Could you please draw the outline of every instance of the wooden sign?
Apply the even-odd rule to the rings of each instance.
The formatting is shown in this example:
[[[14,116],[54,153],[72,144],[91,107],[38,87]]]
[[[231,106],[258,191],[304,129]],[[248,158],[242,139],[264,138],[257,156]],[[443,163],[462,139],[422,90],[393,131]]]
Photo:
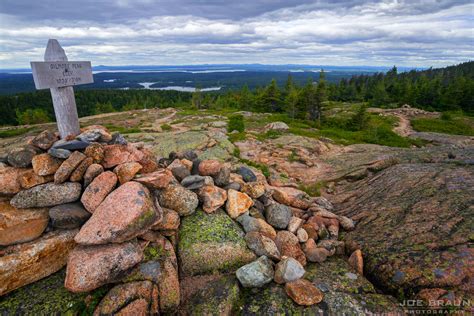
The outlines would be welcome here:
[[[61,138],[63,139],[76,136],[80,133],[80,129],[76,105],[74,95],[74,91],[72,86],[81,84],[92,83],[93,79],[91,63],[82,61],[76,62],[69,62],[65,53],[58,41],[51,38],[48,42],[44,57],[45,62],[31,62],[34,82],[37,89],[50,89],[58,128]]]
[[[31,62],[31,66],[36,89],[44,89],[61,87],[92,83],[93,81],[91,63],[87,61],[80,61],[76,62]]]

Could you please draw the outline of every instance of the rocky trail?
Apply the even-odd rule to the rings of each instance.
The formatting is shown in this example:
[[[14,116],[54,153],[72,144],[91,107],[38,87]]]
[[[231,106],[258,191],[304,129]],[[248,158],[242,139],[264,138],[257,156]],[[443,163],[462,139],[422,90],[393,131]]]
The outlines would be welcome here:
[[[233,144],[228,140],[226,117],[215,115],[183,115],[171,109],[116,113],[107,117],[80,119],[87,126],[77,140],[62,143],[53,132],[29,132],[25,135],[3,140],[0,144],[0,286],[0,314],[85,312],[89,314],[209,314],[232,315],[277,314],[330,314],[405,313],[402,303],[409,299],[417,300],[427,308],[469,311],[473,290],[473,269],[472,232],[474,213],[474,147],[469,140],[443,135],[449,141],[422,148],[393,148],[367,144],[340,146],[328,140],[284,134],[276,138],[261,141],[252,137]],[[122,135],[95,124],[120,125],[127,128],[138,127],[141,131]],[[163,123],[171,126],[171,130],[162,130]],[[305,193],[313,186],[314,197]],[[278,123],[265,128],[283,128]]]

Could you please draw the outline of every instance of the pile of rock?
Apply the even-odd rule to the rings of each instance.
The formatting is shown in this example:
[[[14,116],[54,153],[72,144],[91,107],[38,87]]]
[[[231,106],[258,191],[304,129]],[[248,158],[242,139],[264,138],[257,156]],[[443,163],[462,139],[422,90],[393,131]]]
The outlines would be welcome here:
[[[338,240],[339,229],[352,230],[355,224],[349,218],[332,214],[332,204],[324,198],[312,198],[296,188],[270,186],[263,175],[244,166],[235,166],[215,160],[201,160],[191,151],[180,154],[171,153],[167,158],[157,159],[150,151],[139,144],[128,144],[120,134],[111,134],[102,126],[86,127],[75,140],[61,141],[54,132],[46,131],[30,140],[29,145],[11,151],[0,165],[0,194],[11,198],[0,203],[0,246],[7,246],[0,253],[0,295],[37,280],[57,271],[67,262],[65,287],[72,292],[88,292],[109,283],[117,284],[103,299],[96,309],[97,314],[109,314],[132,311],[136,314],[174,311],[180,305],[180,295],[177,253],[181,217],[191,215],[200,207],[207,214],[222,212],[221,208],[244,229],[247,246],[257,255],[246,256],[246,264],[237,270],[236,275],[243,287],[259,287],[272,281],[285,285],[286,293],[299,305],[311,305],[320,302],[324,295],[311,283],[303,278],[307,261],[322,263],[328,256],[345,253],[345,244]],[[363,272],[361,250],[356,250],[349,260],[359,273]],[[183,256],[180,260],[181,269],[194,265]]]

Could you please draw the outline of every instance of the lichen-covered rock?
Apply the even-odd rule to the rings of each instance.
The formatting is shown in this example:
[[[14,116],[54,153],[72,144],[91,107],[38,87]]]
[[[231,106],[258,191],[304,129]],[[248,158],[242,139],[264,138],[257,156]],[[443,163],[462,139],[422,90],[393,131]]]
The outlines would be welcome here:
[[[244,229],[245,233],[254,232],[258,232],[265,236],[269,237],[270,239],[275,240],[277,234],[274,228],[262,219],[253,217],[246,213],[236,218],[236,220],[241,224]]]
[[[472,290],[472,262],[474,258],[474,250],[470,245],[472,241],[472,230],[474,218],[473,198],[474,194],[474,169],[467,165],[447,163],[401,163],[380,171],[375,178],[363,180],[357,183],[347,185],[343,193],[356,197],[350,201],[336,205],[335,214],[347,216],[357,221],[355,229],[345,235],[345,239],[359,244],[364,254],[364,272],[383,286],[393,291],[403,291],[407,297],[414,297],[412,289],[435,288],[443,288],[453,290],[460,296],[470,297]]]
[[[300,246],[298,238],[293,234],[287,231],[279,231],[276,236],[275,243],[282,257],[284,256],[291,257],[297,260],[304,266],[307,264],[306,257]]]
[[[167,187],[173,179],[173,175],[172,175],[171,171],[170,171],[166,169],[162,169],[151,173],[145,174],[135,179],[135,181],[139,182],[151,188],[158,189],[162,189]]]
[[[266,284],[271,282],[274,276],[274,271],[273,262],[265,256],[261,256],[256,260],[241,267],[236,271],[236,276],[239,281],[243,287],[261,287]]]
[[[294,188],[288,187],[273,187],[274,191],[272,195],[274,199],[280,203],[297,208],[303,209],[307,209],[311,206],[312,202],[311,198],[304,192],[300,190]]]
[[[149,308],[154,300],[158,301],[158,297],[153,297],[153,283],[149,281],[136,281],[117,285],[108,292],[97,307],[93,315],[114,315],[123,313],[123,309],[132,304],[138,300],[143,299],[145,302],[144,310],[142,310],[136,306],[134,306],[134,315],[141,315],[141,312],[145,312],[145,314],[151,314]]]
[[[265,216],[268,223],[274,227],[278,229],[286,229],[289,223],[292,216],[292,213],[288,206],[278,203],[274,203],[265,208]]]
[[[245,193],[254,199],[257,199],[262,196],[265,192],[265,183],[261,182],[250,182],[246,183],[244,182],[241,187],[241,192]]]
[[[64,286],[70,291],[75,292],[85,292],[90,291],[108,283],[113,282],[122,274],[127,270],[135,265],[143,259],[143,250],[137,242],[126,242],[119,244],[111,244],[91,246],[85,246],[79,245],[71,252],[67,261],[67,268],[65,282]]]
[[[26,147],[21,147],[15,148],[9,152],[7,159],[9,164],[14,167],[21,168],[26,168],[30,166],[32,162],[33,157],[37,154],[38,151],[39,150],[32,146],[24,146]]]
[[[199,189],[198,194],[199,198],[202,202],[202,207],[205,212],[209,213],[213,212],[219,208],[224,205],[227,199],[227,191],[223,189],[216,186],[210,185],[206,185]]]
[[[136,182],[131,181],[124,184],[111,193],[105,199],[94,212],[90,219],[84,224],[75,239],[77,243],[87,245],[95,245],[113,242],[118,243],[129,240],[143,233],[150,228],[158,218],[162,217],[161,208],[156,208],[154,199],[148,189],[142,185]]]
[[[57,133],[48,130],[44,130],[46,131],[43,131],[32,139],[30,143],[32,145],[43,150],[48,150],[59,138],[57,134]]]
[[[247,194],[239,192],[233,189],[229,189],[227,195],[226,210],[230,217],[234,219],[238,217],[244,213],[248,211],[248,210],[253,204],[252,200]]]
[[[121,184],[123,184],[133,179],[138,172],[143,168],[138,162],[129,162],[127,163],[121,164],[117,166],[114,168],[114,172],[117,176],[120,183]]]
[[[44,154],[40,154],[33,157],[32,162],[33,169],[36,174],[40,176],[43,176],[54,175],[55,173],[62,163],[62,160],[54,157],[50,155],[47,153],[42,153]]]
[[[356,249],[351,255],[348,260],[349,263],[354,270],[356,272],[361,275],[363,275],[363,260],[362,253],[360,249]]]
[[[322,301],[323,297],[323,293],[313,285],[310,281],[304,279],[300,279],[295,281],[291,282],[285,284],[285,290],[289,297],[293,299],[298,305],[310,306],[318,303]]]
[[[72,173],[70,177],[70,181],[74,182],[78,182],[82,181],[84,175],[89,166],[93,163],[93,159],[91,157],[87,157],[80,163]]]
[[[74,202],[79,199],[81,192],[81,184],[70,182],[60,184],[48,183],[36,186],[30,189],[19,192],[11,200],[11,205],[17,208],[48,207],[66,203]]]
[[[247,247],[244,238],[244,234],[238,225],[230,218],[223,211],[219,210],[211,214],[207,214],[201,210],[199,210],[191,215],[183,218],[181,224],[179,232],[179,244],[178,244],[180,263],[180,270],[183,276],[211,273],[215,271],[224,272],[234,271],[241,266],[255,259],[255,255]]]
[[[181,185],[170,184],[165,188],[157,193],[158,195],[160,205],[166,208],[174,210],[181,216],[185,216],[194,213],[199,203],[197,194],[180,186]]]
[[[87,187],[82,195],[81,200],[82,203],[87,210],[92,213],[95,211],[104,200],[110,192],[112,192],[116,185],[117,181],[117,177],[114,173],[110,171],[106,171],[98,175]]]
[[[0,195],[10,196],[17,193],[21,190],[20,175],[26,170],[21,168],[5,167],[0,167]]]
[[[80,227],[84,223],[90,218],[91,214],[87,211],[84,208],[80,203],[69,203],[60,205],[54,207],[49,210],[49,216],[51,220],[51,225],[56,228],[63,229],[72,229]]]
[[[58,184],[65,182],[76,168],[86,157],[85,155],[78,151],[75,151],[63,162],[56,172],[54,176],[54,181],[57,185]]]
[[[78,230],[66,230],[62,231],[54,231],[44,235],[40,238],[30,242],[17,245],[10,246],[2,250],[2,254],[0,257],[0,295],[3,295],[13,290],[43,278],[61,269],[65,265],[69,253],[75,244],[73,239]]]
[[[6,201],[0,201],[0,246],[6,246],[18,243],[28,242],[37,238],[43,233],[47,226],[49,218],[48,215],[48,211],[46,208],[24,209],[20,210],[12,206]]]
[[[162,208],[163,214],[163,218],[154,224],[152,227],[153,230],[175,230],[179,228],[180,224],[180,218],[179,214],[175,211],[170,209],[164,208]]]
[[[45,176],[40,176],[35,173],[32,169],[28,169],[21,173],[21,174],[19,179],[21,187],[24,189],[28,189],[38,185],[50,182],[52,182],[54,179],[53,175]]]
[[[104,158],[102,164],[105,169],[111,168],[123,163],[130,162],[138,162],[144,158],[144,154],[138,149],[134,146],[129,144],[130,145],[108,145],[104,146]]]
[[[103,159],[104,159],[105,153],[104,145],[97,143],[92,143],[85,149],[84,154],[88,157],[93,159],[93,163],[99,164],[102,163]]]
[[[86,171],[83,178],[84,178],[84,187],[87,188],[87,187],[95,178],[96,177],[103,172],[104,172],[104,167],[103,169],[102,165],[94,163],[89,166]]]
[[[303,266],[295,259],[291,257],[287,257],[280,260],[275,267],[274,281],[279,284],[295,281],[301,278],[305,273]]]
[[[213,160],[209,159],[210,160],[203,160],[199,165],[198,169],[201,176],[214,176],[218,174],[222,167],[222,163],[217,160]]]
[[[249,248],[258,256],[265,256],[271,259],[276,260],[280,260],[280,254],[276,246],[276,245],[272,239],[256,231],[252,231],[245,235],[245,240]]]

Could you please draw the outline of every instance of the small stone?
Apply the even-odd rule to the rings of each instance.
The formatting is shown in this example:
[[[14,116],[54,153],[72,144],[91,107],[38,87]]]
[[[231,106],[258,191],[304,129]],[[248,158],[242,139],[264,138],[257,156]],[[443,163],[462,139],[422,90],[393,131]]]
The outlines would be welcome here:
[[[97,176],[90,184],[85,190],[81,198],[81,201],[84,206],[89,212],[93,213],[95,210],[115,187],[117,182],[117,177],[114,173],[110,171],[106,171]]]
[[[276,260],[280,260],[280,254],[273,240],[266,236],[256,231],[252,231],[245,235],[245,240],[249,248],[258,256],[266,256],[271,259]]]
[[[197,159],[198,157],[198,156],[194,151],[190,150],[183,152],[183,158],[189,160],[189,161],[193,161]]]
[[[181,216],[185,216],[194,213],[199,203],[198,197],[196,193],[186,189],[179,185],[170,184],[166,188],[162,190],[158,193],[159,201],[160,205],[166,208],[172,209],[177,212]]]
[[[112,138],[110,142],[108,143],[110,144],[127,145],[128,142],[127,141],[122,134],[121,134],[117,132],[112,134]]]
[[[218,174],[222,167],[222,163],[217,160],[203,160],[199,165],[198,169],[201,176],[213,176]]]
[[[128,163],[121,164],[117,166],[114,168],[114,172],[117,176],[120,183],[121,184],[123,184],[129,181],[131,181],[140,170],[142,170],[142,165],[137,162],[126,162]]]
[[[93,159],[89,157],[87,157],[82,161],[72,173],[70,177],[70,181],[74,182],[78,182],[82,181],[84,175],[89,166],[93,163]]]
[[[25,209],[18,209],[12,206],[6,201],[0,201],[0,246],[6,246],[30,241],[39,237],[45,230],[48,224],[49,217],[48,216],[47,209],[43,208]]]
[[[313,203],[314,203],[324,209],[328,211],[332,211],[334,207],[330,201],[323,197],[315,197],[317,198],[313,198]]]
[[[241,189],[241,185],[237,182],[232,182],[225,186],[226,191],[227,190],[231,190],[231,189],[236,191],[240,191]]]
[[[265,184],[262,182],[250,182],[246,183],[243,183],[242,187],[241,188],[241,192],[245,193],[254,199],[257,199],[262,196],[265,192]]]
[[[80,231],[75,237],[75,241],[80,244],[89,245],[103,244],[112,242],[117,243],[123,242],[139,236],[152,227],[155,222],[162,217],[162,210],[156,206],[151,194],[147,188],[136,182],[131,181],[124,184],[108,195],[105,199],[95,210],[92,216],[82,227]],[[92,184],[87,188],[91,188]]]
[[[54,207],[49,210],[49,216],[53,227],[61,229],[72,229],[80,227],[90,218],[91,214],[85,210],[83,206],[79,203],[69,203],[60,205]]]
[[[264,127],[266,131],[270,130],[285,131],[289,129],[289,127],[286,123],[282,122],[273,122],[268,124]]]
[[[90,144],[91,143],[78,140],[73,140],[67,141],[59,140],[54,144],[52,148],[59,149],[64,149],[72,151],[78,150],[82,150],[86,148],[90,145]]]
[[[104,146],[104,159],[102,163],[105,169],[111,168],[123,163],[130,162],[134,162],[132,161],[138,162],[144,158],[144,154],[138,149],[134,146],[129,144],[130,145],[108,145]]]
[[[104,145],[97,143],[92,143],[85,149],[84,154],[88,157],[92,158],[94,163],[100,164],[103,160],[105,155],[105,152]]]
[[[245,232],[247,233],[257,231],[255,232],[259,232],[263,235],[268,237],[273,240],[275,240],[277,234],[274,228],[262,219],[252,217],[245,213],[244,214],[240,216],[236,219],[243,227]]]
[[[250,169],[246,167],[242,166],[238,168],[237,173],[242,176],[243,180],[246,182],[253,182],[257,181],[257,178],[254,172]]]
[[[330,254],[330,253],[327,249],[320,247],[319,249],[313,239],[308,239],[306,243],[305,242],[302,248],[307,258],[310,262],[314,262],[321,263],[325,261]]]
[[[39,148],[43,150],[48,150],[59,138],[57,134],[51,131],[45,130],[39,134],[31,140],[31,145],[32,145]]]
[[[306,257],[300,246],[298,238],[293,234],[287,231],[279,231],[276,237],[275,242],[280,253],[282,257],[284,256],[291,257],[299,261],[301,265],[306,266]]]
[[[96,177],[103,172],[104,172],[104,168],[99,164],[91,164],[87,169],[84,175],[84,187],[86,188],[95,178]]]
[[[22,191],[16,194],[10,202],[13,207],[20,208],[45,207],[78,201],[81,193],[81,186],[79,183],[67,182],[60,184],[48,183],[36,186],[30,189]]]
[[[362,253],[360,249],[359,249],[355,251],[354,251],[349,258],[348,263],[349,261],[350,266],[354,269],[354,271],[361,275],[363,275],[363,258]]]
[[[175,211],[170,209],[164,208],[162,209],[163,213],[163,217],[159,222],[154,224],[152,227],[153,230],[175,230],[179,228],[180,224],[180,218],[179,214]]]
[[[277,203],[273,203],[265,209],[265,216],[269,224],[278,229],[286,229],[292,216],[292,213],[289,207],[285,205]]]
[[[299,228],[297,231],[296,236],[297,236],[300,243],[303,243],[307,241],[309,237],[307,232],[302,228]]]
[[[53,175],[45,176],[40,176],[35,173],[33,169],[29,169],[23,172],[22,172],[19,179],[21,187],[24,189],[28,189],[38,185],[46,183],[51,182],[55,179]]]
[[[224,187],[229,184],[231,170],[230,169],[228,166],[224,165],[217,174],[213,177],[214,179],[215,184],[220,187]]]
[[[205,185],[205,177],[198,175],[191,175],[189,176],[188,176],[181,181],[181,185],[187,189],[189,190],[193,190],[198,189]]]
[[[65,182],[70,176],[75,169],[86,157],[85,155],[78,151],[74,151],[69,157],[69,158],[64,161],[61,165],[56,172],[54,176],[54,180],[55,184],[59,184]]]
[[[344,230],[349,231],[353,230],[355,227],[355,225],[352,219],[349,218],[344,216],[339,216],[338,218],[340,226],[344,229]]]
[[[16,148],[10,151],[8,155],[8,162],[11,166],[19,168],[26,168],[30,166],[32,162],[33,157],[37,154],[37,149],[34,148],[36,147],[30,146],[24,146],[26,147],[22,147]]]
[[[324,296],[322,292],[317,288],[309,281],[305,279],[300,279],[295,281],[291,282],[285,284],[285,290],[287,294],[293,301],[299,305],[308,306],[320,303],[323,299]]]
[[[10,196],[20,192],[21,188],[20,178],[25,169],[15,168],[7,166],[8,167],[0,168],[0,195],[5,195]]]
[[[200,200],[202,201],[203,205],[202,204],[203,210],[207,213],[211,213],[215,211],[219,208],[224,205],[227,199],[227,191],[216,186],[212,185],[206,185],[199,189],[198,194]]]
[[[162,169],[151,173],[145,174],[142,176],[135,179],[134,180],[147,186],[151,188],[158,189],[162,189],[167,187],[173,179],[173,175],[172,175],[171,171],[170,171],[166,169]]]
[[[69,158],[72,153],[70,150],[65,149],[61,149],[52,147],[48,150],[48,154],[52,156],[53,157],[60,159],[65,159]]]
[[[199,159],[195,159],[194,158],[192,167],[191,172],[191,174],[194,175],[198,175],[199,173],[199,166],[201,162],[201,160]]]
[[[93,128],[85,131],[76,137],[76,138],[82,141],[91,143],[92,142],[108,142],[112,140],[112,135],[105,130],[106,129],[97,128]]]
[[[261,257],[254,261],[248,264],[243,266],[236,271],[237,278],[243,287],[261,287],[266,284],[272,282],[274,274],[273,262],[265,256],[261,256]]]
[[[248,210],[253,204],[252,200],[247,194],[243,193],[230,189],[227,195],[228,196],[226,204],[226,208],[227,212],[231,218],[235,219],[242,214],[248,211]]]
[[[101,245],[93,246],[76,246],[69,256],[67,264],[65,283],[65,288],[74,293],[91,291],[105,284],[113,282],[123,273],[137,264],[143,259],[143,254],[142,249],[137,242],[124,242],[126,243]]]
[[[301,227],[304,221],[300,218],[293,216],[290,219],[287,229],[289,231],[294,234],[295,234],[297,230]]]
[[[181,181],[185,178],[189,176],[191,174],[188,168],[184,166],[180,166],[180,167],[173,168],[172,171],[173,176],[179,181]]]
[[[147,148],[141,148],[140,151],[142,155],[142,157],[140,160],[136,161],[141,164],[143,168],[141,172],[145,174],[154,172],[158,170],[159,168],[156,158],[153,152]]]
[[[54,175],[55,173],[62,163],[62,160],[59,159],[52,156],[47,153],[42,153],[44,154],[37,155],[33,157],[32,162],[33,169],[36,174],[40,176],[43,176]]]
[[[283,259],[276,265],[275,270],[274,281],[279,284],[295,281],[301,278],[306,272],[302,265],[295,259],[290,257],[287,257]]]

